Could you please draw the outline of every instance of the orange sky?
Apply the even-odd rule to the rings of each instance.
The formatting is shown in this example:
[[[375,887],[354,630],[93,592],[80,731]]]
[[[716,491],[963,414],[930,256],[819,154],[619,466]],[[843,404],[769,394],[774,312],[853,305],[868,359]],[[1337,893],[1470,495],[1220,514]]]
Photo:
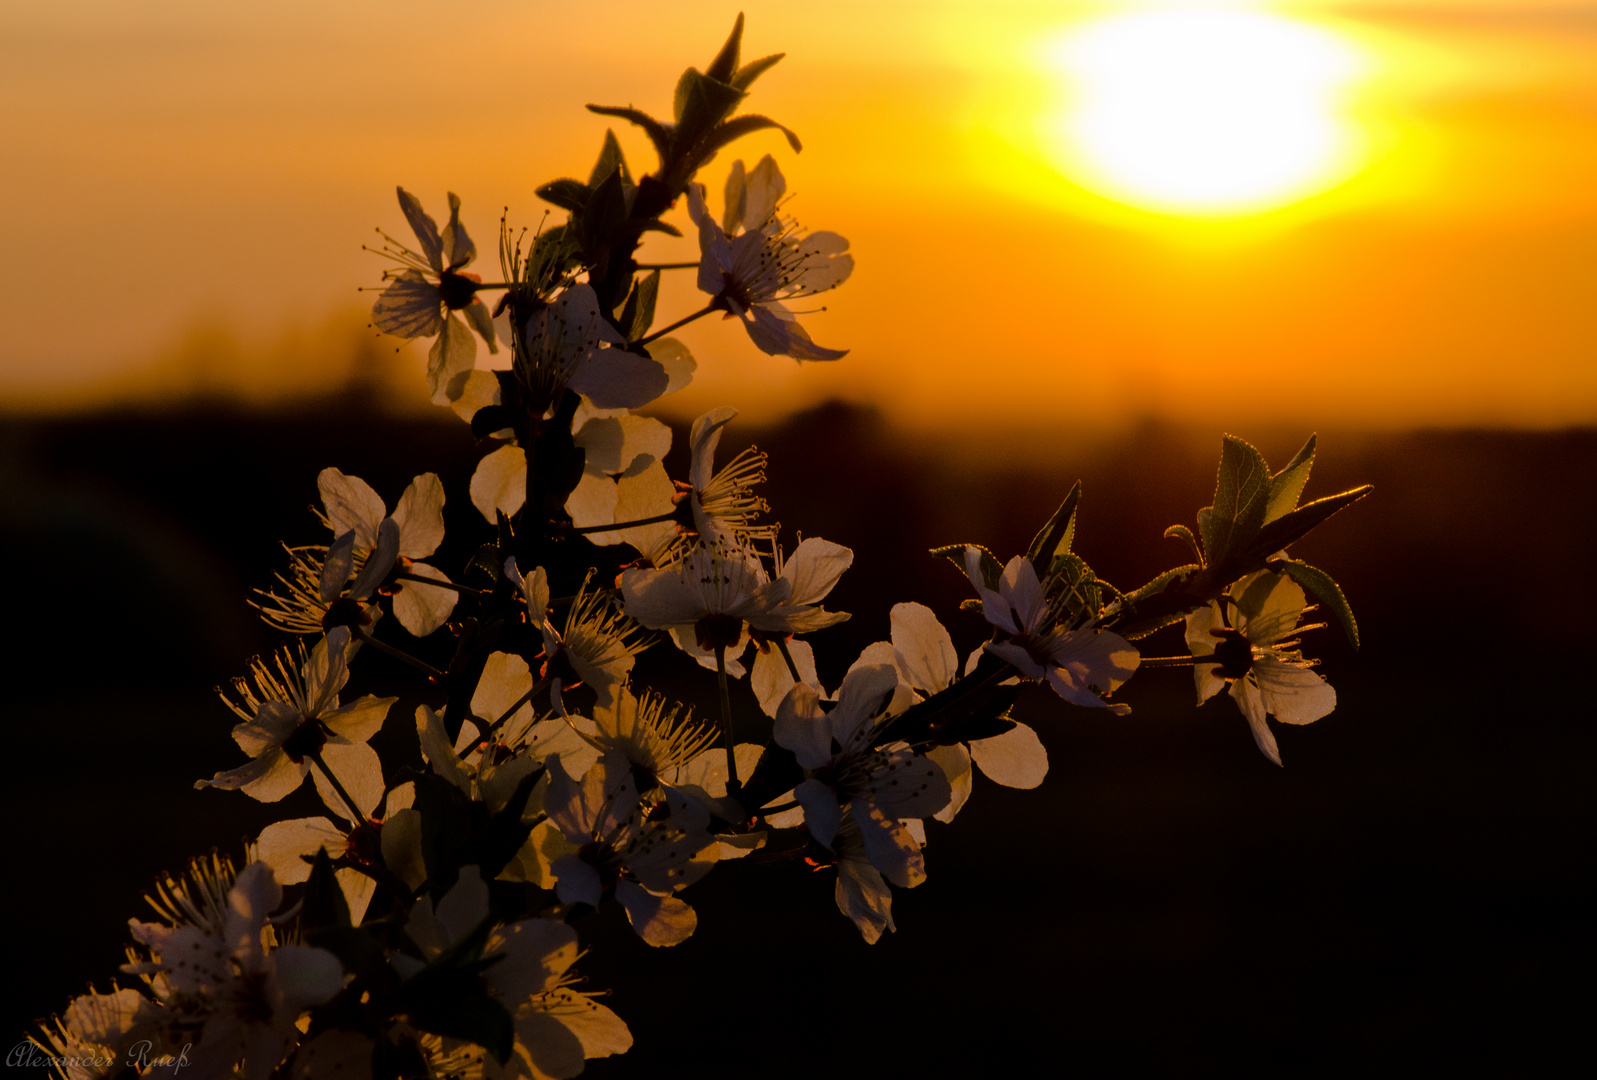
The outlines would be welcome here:
[[[1597,422],[1597,4],[1304,2],[1255,5],[1331,28],[1369,57],[1371,69],[1344,104],[1366,155],[1346,183],[1273,213],[1190,221],[1105,200],[1060,173],[1037,139],[1038,119],[1062,91],[1042,57],[1048,41],[1081,20],[1149,5],[933,0],[748,3],[747,54],[787,51],[749,104],[798,130],[807,150],[795,157],[777,137],[751,137],[707,170],[715,192],[732,157],[777,153],[804,224],[846,234],[859,261],[855,277],[806,323],[819,343],[854,350],[837,365],[797,365],[756,353],[734,324],[697,324],[681,334],[701,361],[700,379],[671,406],[683,412],[729,402],[757,416],[833,396],[869,400],[911,424],[1055,419],[1081,427],[1152,415],[1231,426],[1269,418],[1311,424],[1564,424]],[[585,175],[606,125],[583,102],[631,103],[664,115],[679,70],[707,62],[738,10],[734,4],[488,2],[464,6],[358,0],[243,4],[61,0],[0,10],[0,185],[6,207],[0,405],[52,407],[207,390],[268,397],[343,379],[365,322],[355,286],[375,284],[382,264],[359,250],[376,225],[401,230],[392,187],[401,182],[437,211],[454,189],[481,249],[490,254],[501,206],[530,224],[543,212],[531,188],[558,175]],[[378,357],[404,399],[422,405],[420,348]],[[686,277],[661,302],[666,319],[700,306]],[[649,162],[646,142],[618,129],[635,165]],[[689,240],[651,249],[659,258],[694,257]]]

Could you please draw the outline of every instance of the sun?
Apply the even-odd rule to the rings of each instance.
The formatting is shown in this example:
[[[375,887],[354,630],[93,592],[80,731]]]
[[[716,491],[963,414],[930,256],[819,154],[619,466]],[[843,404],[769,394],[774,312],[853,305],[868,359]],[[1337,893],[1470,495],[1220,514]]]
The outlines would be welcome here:
[[[1348,92],[1367,65],[1358,48],[1332,31],[1282,17],[1249,10],[1189,8],[1119,14],[1080,24],[1056,39],[1047,50],[1048,62],[1063,80],[1064,106],[1046,120],[1045,141],[1054,164],[1072,181],[1106,198],[1149,210],[1186,216],[1230,216],[1276,209],[1337,185],[1359,169],[1358,130],[1344,117]]]

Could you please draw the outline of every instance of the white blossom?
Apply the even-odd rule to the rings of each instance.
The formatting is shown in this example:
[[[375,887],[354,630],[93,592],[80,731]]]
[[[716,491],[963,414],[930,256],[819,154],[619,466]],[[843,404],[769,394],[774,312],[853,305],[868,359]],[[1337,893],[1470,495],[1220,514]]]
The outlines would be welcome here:
[[[1008,662],[1025,678],[1047,682],[1064,700],[1086,707],[1106,707],[1119,714],[1129,713],[1129,705],[1107,703],[1102,696],[1118,688],[1134,673],[1140,662],[1140,653],[1118,634],[1086,625],[1065,626],[1063,613],[1050,604],[1029,558],[1016,555],[1003,569],[996,592],[986,587],[981,570],[980,550],[967,546],[965,556],[967,574],[981,599],[983,615],[991,625],[1008,635],[1005,639],[986,643],[985,649]]]
[[[476,257],[476,248],[459,219],[460,199],[449,192],[450,220],[441,233],[415,197],[399,187],[399,202],[422,250],[418,253],[386,234],[382,253],[400,263],[400,269],[385,271],[384,279],[392,281],[373,306],[373,322],[381,331],[405,338],[439,336],[429,354],[428,385],[434,404],[448,404],[450,383],[474,366],[476,350],[474,339],[455,312],[462,312],[493,353],[497,348],[491,317],[476,293],[480,278],[463,270]]]
[[[626,1052],[633,1040],[623,1021],[590,994],[574,989],[571,968],[579,955],[576,932],[562,922],[536,918],[491,927],[481,952],[484,958],[502,957],[483,969],[479,977],[485,990],[511,1014],[515,1035],[511,1057],[501,1065],[482,1048],[460,1039],[426,1035],[419,1040],[434,1075],[492,1080],[565,1080],[582,1072],[584,1060]],[[422,952],[424,960],[397,953],[390,958],[402,975],[410,978],[478,930],[489,917],[488,889],[476,865],[461,867],[457,882],[435,907],[426,895],[415,903],[405,932]]]
[[[701,252],[698,287],[712,297],[712,305],[739,319],[755,345],[767,354],[792,356],[799,361],[839,360],[847,351],[816,346],[785,302],[817,294],[840,285],[854,269],[845,238],[829,231],[803,235],[792,221],[778,216],[776,198],[784,184],[773,159],[766,155],[752,174],[759,182],[745,185],[741,197],[732,194],[742,163],[734,167],[725,225],[716,222],[707,209],[702,185],[690,184],[687,190],[689,215],[698,227]],[[762,210],[766,216],[755,225],[756,217]]]
[[[244,765],[195,783],[196,788],[240,789],[262,802],[275,802],[298,789],[307,773],[313,772],[316,787],[328,807],[347,819],[360,820],[370,815],[384,792],[380,760],[366,741],[380,729],[390,706],[399,699],[367,695],[340,706],[337,695],[348,678],[347,657],[351,640],[347,627],[336,627],[306,656],[301,645],[297,665],[288,650],[281,650],[271,666],[259,658],[253,661],[250,678],[234,680],[238,701],[222,698],[242,720],[233,730],[233,739],[253,759]],[[313,761],[318,755],[356,804],[352,809]]]
[[[1190,614],[1186,621],[1186,640],[1192,655],[1198,659],[1194,673],[1200,705],[1229,684],[1229,694],[1247,720],[1261,752],[1279,766],[1281,761],[1276,739],[1266,724],[1266,713],[1283,723],[1308,724],[1332,712],[1336,705],[1336,693],[1311,667],[1289,638],[1307,628],[1297,626],[1306,604],[1302,588],[1286,576],[1261,570],[1234,583],[1222,599]]]

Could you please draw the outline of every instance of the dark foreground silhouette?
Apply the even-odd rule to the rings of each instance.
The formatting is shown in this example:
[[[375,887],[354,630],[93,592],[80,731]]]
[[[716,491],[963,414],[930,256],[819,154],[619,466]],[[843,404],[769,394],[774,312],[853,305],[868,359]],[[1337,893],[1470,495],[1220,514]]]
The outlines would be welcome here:
[[[1365,647],[1355,655],[1333,629],[1304,641],[1340,695],[1337,711],[1311,727],[1278,729],[1285,769],[1270,765],[1227,700],[1196,710],[1188,671],[1147,671],[1129,686],[1130,718],[1070,708],[1045,691],[1024,695],[1017,712],[1046,742],[1052,772],[1037,792],[988,787],[950,828],[929,824],[928,883],[893,897],[899,932],[867,947],[831,903],[832,877],[795,864],[725,868],[691,891],[701,928],[685,945],[651,950],[608,912],[578,926],[594,948],[581,969],[633,1029],[637,1045],[623,1058],[591,1062],[584,1076],[991,1076],[1154,1071],[1184,1075],[1267,1067],[1290,1075],[1458,1062],[1512,1071],[1548,1061],[1580,1031],[1577,942],[1588,919],[1593,728],[1585,675],[1594,644],[1591,539],[1597,532],[1597,433],[1323,432],[1309,498],[1370,481],[1377,489],[1296,552],[1340,579],[1359,617]],[[11,931],[1,1042],[116,972],[129,919],[154,875],[214,846],[230,852],[285,810],[190,785],[233,762],[229,714],[209,690],[280,641],[243,602],[282,563],[278,543],[325,542],[310,512],[318,469],[335,464],[393,497],[417,471],[439,470],[449,491],[463,493],[477,454],[464,424],[368,420],[338,401],[276,416],[217,410],[0,422],[0,547],[7,597],[6,924]],[[1220,432],[1152,425],[1073,457],[1036,432],[999,448],[898,434],[869,412],[828,405],[768,430],[732,429],[726,448],[753,440],[772,455],[767,494],[784,526],[852,546],[856,562],[827,604],[857,617],[816,640],[830,686],[864,645],[886,637],[889,605],[911,599],[933,606],[965,651],[981,638],[981,618],[956,612],[969,586],[927,547],[964,541],[1015,554],[1076,478],[1085,488],[1077,548],[1106,580],[1132,587],[1173,561],[1160,534],[1209,500]],[[476,512],[462,497],[446,507],[446,555],[463,561]],[[1236,431],[1284,462],[1306,431]],[[672,689],[711,714],[715,680],[686,674]],[[379,738],[415,756],[403,703]],[[1148,652],[1180,652],[1179,634],[1150,638]],[[668,667],[645,653],[640,675]]]

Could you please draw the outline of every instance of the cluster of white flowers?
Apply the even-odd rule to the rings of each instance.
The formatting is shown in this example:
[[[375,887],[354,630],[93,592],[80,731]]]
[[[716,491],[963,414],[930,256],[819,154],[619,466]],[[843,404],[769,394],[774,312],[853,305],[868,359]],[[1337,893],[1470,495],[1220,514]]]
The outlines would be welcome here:
[[[1027,551],[1003,564],[976,544],[940,548],[968,577],[988,635],[962,662],[949,632],[928,607],[906,601],[890,610],[887,633],[829,684],[809,638],[851,617],[823,607],[854,560],[848,547],[810,536],[787,552],[759,494],[766,458],[750,449],[717,468],[718,443],[737,412],[715,408],[691,424],[687,480],[667,476],[670,427],[632,411],[684,386],[694,373],[687,348],[652,328],[660,272],[635,262],[639,240],[680,197],[698,230],[704,310],[738,318],[760,351],[816,362],[845,355],[814,344],[787,303],[837,286],[853,268],[842,236],[801,231],[782,211],[785,182],[774,159],[732,165],[722,220],[712,218],[694,173],[733,137],[775,122],[731,113],[773,58],[738,64],[741,24],[706,71],[686,73],[670,125],[630,109],[597,109],[642,125],[660,153],[659,169],[635,182],[612,136],[588,182],[559,180],[539,192],[571,215],[526,248],[504,236],[504,281],[490,286],[464,270],[476,255],[453,194],[442,231],[407,191],[398,196],[420,252],[388,240],[398,268],[373,309],[377,326],[401,337],[433,337],[428,391],[470,424],[486,448],[469,486],[468,540],[445,547],[445,487],[432,472],[416,477],[391,508],[370,484],[330,467],[318,477],[325,542],[289,548],[290,566],[256,602],[268,622],[298,639],[238,681],[227,701],[245,762],[198,783],[277,803],[311,778],[330,815],[276,821],[250,844],[242,871],[214,855],[156,889],[157,922],[135,922],[127,972],[142,985],[79,997],[35,1039],[73,1080],[119,1072],[139,1044],[138,1072],[181,1058],[191,1077],[573,1077],[587,1059],[628,1050],[628,1028],[575,974],[581,916],[613,902],[649,946],[672,947],[693,935],[699,917],[683,893],[723,861],[832,868],[837,906],[869,943],[893,929],[892,890],[926,882],[927,819],[950,824],[974,791],[976,771],[1009,788],[1036,788],[1049,769],[1041,739],[1007,714],[1023,683],[1045,685],[1070,705],[1130,712],[1111,698],[1141,667],[1192,666],[1201,703],[1228,686],[1266,756],[1281,760],[1265,716],[1300,725],[1330,713],[1336,697],[1295,648],[1306,583],[1356,633],[1337,586],[1283,549],[1362,491],[1297,507],[1313,448],[1273,476],[1251,446],[1228,438],[1214,505],[1199,513],[1202,542],[1179,526],[1197,558],[1128,593],[1115,590],[1072,551],[1078,494],[1074,491]],[[663,637],[716,679],[720,714],[706,719],[634,679],[636,654]],[[422,774],[384,762],[370,744],[403,694],[412,702]],[[397,693],[341,701],[352,660],[369,647],[380,654]],[[1145,659],[1132,641],[1184,621],[1188,654]],[[477,368],[474,333],[511,354],[508,370]],[[763,715],[740,715],[728,685],[745,677]],[[478,294],[501,290],[496,317]]]

